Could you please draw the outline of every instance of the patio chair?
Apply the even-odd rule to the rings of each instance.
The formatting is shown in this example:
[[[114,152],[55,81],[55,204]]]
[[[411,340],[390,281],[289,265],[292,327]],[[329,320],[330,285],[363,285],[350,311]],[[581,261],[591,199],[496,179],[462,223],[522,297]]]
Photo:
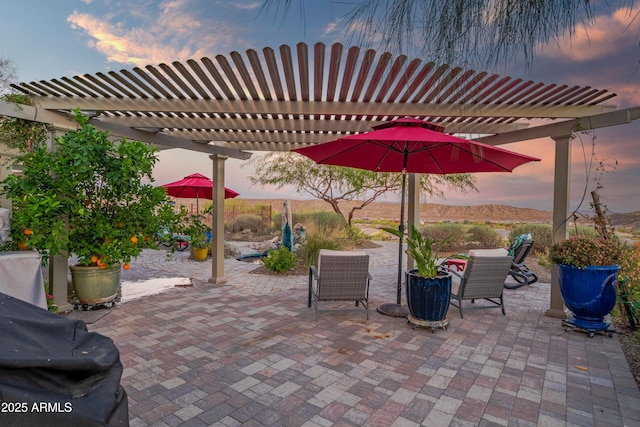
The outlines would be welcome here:
[[[527,233],[516,237],[508,249],[509,255],[513,256],[513,261],[509,273],[516,283],[508,282],[503,286],[507,289],[517,289],[523,286],[532,284],[538,281],[538,276],[525,265],[525,260],[531,251],[534,243],[531,233]]]
[[[369,315],[368,293],[371,277],[369,273],[369,256],[359,251],[339,251],[320,249],[318,261],[318,266],[311,266],[309,272],[309,284],[308,307],[314,306],[315,312],[315,320],[317,321],[319,312],[328,311],[360,311],[364,309],[368,321]],[[326,309],[320,310],[317,305],[321,302],[333,302],[354,301],[356,308],[348,309]]]
[[[459,272],[454,269],[447,269],[452,275],[452,286],[450,304],[459,309],[461,318],[463,318],[463,300],[470,300],[474,304],[476,299],[483,299],[492,304],[488,305],[476,305],[475,308],[501,308],[503,316],[505,313],[503,297],[503,287],[511,266],[513,257],[509,256],[506,249],[480,249],[468,251],[469,258],[463,271]]]

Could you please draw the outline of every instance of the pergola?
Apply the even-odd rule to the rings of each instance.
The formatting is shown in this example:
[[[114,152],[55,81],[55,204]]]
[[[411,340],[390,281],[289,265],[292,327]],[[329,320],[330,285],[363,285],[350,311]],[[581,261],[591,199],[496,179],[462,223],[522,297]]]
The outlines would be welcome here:
[[[553,219],[554,242],[567,238],[566,219],[569,215],[569,181],[570,143],[573,132],[628,123],[640,117],[640,107],[621,110],[606,104],[616,94],[586,86],[548,84],[464,69],[353,46],[298,43],[295,47],[283,45],[277,49],[266,47],[260,53],[254,49],[181,62],[67,77],[13,85],[14,89],[31,97],[34,106],[20,106],[0,101],[0,114],[49,124],[54,135],[76,127],[69,112],[76,107],[92,117],[91,124],[116,136],[141,140],[164,149],[179,148],[208,153],[212,161],[214,196],[212,266],[211,283],[225,283],[223,221],[225,162],[227,158],[248,159],[253,151],[287,151],[304,145],[321,143],[349,134],[369,131],[373,125],[405,116],[410,116],[437,123],[449,133],[485,135],[475,140],[496,145],[550,136],[556,143]],[[67,258],[53,257],[50,274],[57,301],[66,301]],[[411,176],[409,188],[409,223],[416,223],[419,217],[419,195],[415,176]],[[556,275],[553,275],[549,315],[561,317],[565,315]],[[530,127],[528,121],[534,119],[552,119],[552,124]]]

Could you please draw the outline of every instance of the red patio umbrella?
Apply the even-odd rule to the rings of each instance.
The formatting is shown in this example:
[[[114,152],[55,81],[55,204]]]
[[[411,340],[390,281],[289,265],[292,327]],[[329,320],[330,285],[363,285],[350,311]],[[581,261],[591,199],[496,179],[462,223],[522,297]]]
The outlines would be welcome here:
[[[406,173],[446,174],[484,172],[510,172],[518,166],[531,161],[539,161],[540,159],[517,153],[475,141],[462,139],[445,133],[443,127],[417,119],[406,117],[375,126],[373,131],[343,137],[333,141],[292,150],[310,158],[320,164],[352,167],[380,172],[402,172],[402,185],[400,231],[404,233],[404,213]],[[408,313],[405,307],[401,305],[401,287],[403,240],[400,238],[397,292],[397,304],[384,304],[377,309],[384,314],[404,317]]]
[[[199,198],[211,200],[213,199],[213,181],[201,174],[197,173],[186,176],[181,180],[162,185],[170,196],[180,198],[196,198],[196,210],[199,214],[199,209],[198,202]],[[224,199],[237,197],[240,194],[225,187]]]

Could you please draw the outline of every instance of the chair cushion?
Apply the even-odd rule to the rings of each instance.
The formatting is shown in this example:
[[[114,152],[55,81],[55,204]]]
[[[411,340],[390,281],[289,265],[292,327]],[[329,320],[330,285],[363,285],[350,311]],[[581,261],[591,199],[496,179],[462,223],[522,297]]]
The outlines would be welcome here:
[[[319,253],[317,269],[320,274],[322,255],[335,256],[347,256],[362,255],[360,256],[367,255],[362,251],[343,251],[324,249],[320,249]]]
[[[498,248],[496,249],[480,249],[470,250],[468,254],[471,257],[485,257],[508,256],[508,251],[503,248]]]

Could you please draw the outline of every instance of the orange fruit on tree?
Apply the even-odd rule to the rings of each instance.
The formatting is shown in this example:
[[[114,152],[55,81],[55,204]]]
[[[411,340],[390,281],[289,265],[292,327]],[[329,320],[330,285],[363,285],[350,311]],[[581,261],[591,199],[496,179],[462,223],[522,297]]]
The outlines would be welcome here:
[[[17,246],[19,250],[26,250],[27,248],[27,246],[25,242],[19,242]]]
[[[29,236],[33,234],[33,231],[27,228],[27,229],[24,230],[24,234],[27,236]]]
[[[95,264],[99,261],[99,258],[97,256],[93,255],[91,258],[91,262]]]
[[[132,236],[130,239],[130,240],[133,244],[137,244],[138,242],[138,238],[136,236]]]
[[[124,271],[125,270],[129,270],[130,269],[130,265],[129,263],[125,263],[123,266]]]

